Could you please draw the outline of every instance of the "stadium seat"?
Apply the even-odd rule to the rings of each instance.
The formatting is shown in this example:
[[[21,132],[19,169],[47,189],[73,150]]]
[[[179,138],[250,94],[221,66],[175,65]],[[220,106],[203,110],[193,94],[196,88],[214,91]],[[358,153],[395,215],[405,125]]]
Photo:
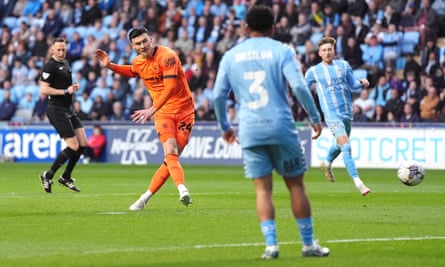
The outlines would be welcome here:
[[[400,56],[396,59],[396,63],[395,70],[397,71],[404,70],[405,65],[406,61],[405,57],[400,57]]]
[[[412,31],[408,31],[403,34],[403,37],[400,44],[401,48],[403,54],[411,53],[415,53],[416,48],[419,43],[420,39],[420,33],[418,32]]]
[[[31,120],[32,114],[32,110],[28,109],[17,109],[14,115],[11,120],[11,121],[16,122],[27,122]]]
[[[319,42],[320,42],[323,37],[323,33],[321,32],[317,32],[319,33],[313,33],[310,38],[310,39],[314,45],[316,47],[317,47]]]
[[[18,25],[17,18],[15,17],[7,17],[3,19],[3,24],[6,25],[11,29],[13,29],[18,28],[19,24]]]
[[[113,16],[111,15],[106,15],[108,16],[104,16],[102,20],[102,23],[104,27],[110,27],[111,22],[113,18]]]
[[[306,47],[304,45],[300,45],[296,47],[296,50],[299,55],[302,55],[306,53]]]
[[[355,78],[359,80],[364,79],[368,78],[367,77],[367,71],[363,69],[355,69],[354,71],[353,69],[353,74]]]

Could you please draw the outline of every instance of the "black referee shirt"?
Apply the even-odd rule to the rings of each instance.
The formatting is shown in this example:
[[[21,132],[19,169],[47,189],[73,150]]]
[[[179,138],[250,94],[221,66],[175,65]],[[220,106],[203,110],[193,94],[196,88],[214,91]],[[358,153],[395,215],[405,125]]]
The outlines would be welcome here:
[[[41,81],[49,83],[50,86],[56,89],[63,90],[67,89],[72,83],[72,74],[70,66],[67,60],[60,62],[54,59],[55,58],[51,58],[44,66],[40,76]],[[48,97],[49,101],[49,104],[55,105],[61,107],[70,107],[72,103],[72,95],[52,95]]]

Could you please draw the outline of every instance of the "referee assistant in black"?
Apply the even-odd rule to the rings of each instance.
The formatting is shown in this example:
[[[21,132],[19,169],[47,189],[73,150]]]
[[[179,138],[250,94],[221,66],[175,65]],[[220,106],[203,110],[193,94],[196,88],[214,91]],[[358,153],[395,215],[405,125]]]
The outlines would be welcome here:
[[[48,96],[49,102],[47,113],[50,122],[58,133],[64,140],[67,146],[64,150],[60,152],[49,170],[43,172],[39,175],[43,188],[47,193],[51,193],[51,187],[53,183],[53,177],[57,171],[64,163],[68,161],[67,165],[63,174],[58,180],[58,183],[76,192],[80,192],[79,188],[75,186],[71,174],[85,147],[87,147],[87,139],[85,131],[77,114],[73,111],[72,104],[73,99],[72,95],[78,90],[79,86],[72,83],[72,74],[70,66],[66,58],[66,41],[62,38],[56,38],[50,48],[51,58],[47,61],[42,70],[40,77],[40,85],[41,93]]]

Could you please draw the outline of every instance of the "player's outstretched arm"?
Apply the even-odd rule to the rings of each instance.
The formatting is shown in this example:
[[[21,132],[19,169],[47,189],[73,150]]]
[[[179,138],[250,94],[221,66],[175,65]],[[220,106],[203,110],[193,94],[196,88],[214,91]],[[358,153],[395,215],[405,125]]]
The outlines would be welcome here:
[[[139,76],[131,70],[131,65],[120,65],[112,63],[107,52],[103,50],[97,48],[95,54],[97,59],[102,66],[122,75],[131,78]]]
[[[95,55],[101,65],[102,66],[106,68],[110,68],[111,61],[109,57],[107,52],[103,50],[99,49],[96,49]]]

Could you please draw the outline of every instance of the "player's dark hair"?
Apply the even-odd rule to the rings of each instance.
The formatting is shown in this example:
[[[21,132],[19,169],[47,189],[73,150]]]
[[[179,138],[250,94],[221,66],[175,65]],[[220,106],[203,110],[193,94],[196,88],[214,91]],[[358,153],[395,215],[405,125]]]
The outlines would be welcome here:
[[[52,42],[52,44],[58,43],[62,42],[60,43],[65,43],[65,44],[67,43],[66,39],[61,37],[59,37],[55,38]]]
[[[273,24],[274,18],[272,10],[269,6],[263,5],[256,5],[249,9],[249,10],[246,16],[246,22],[248,27],[253,31],[257,31],[263,33],[265,33],[269,31],[273,26]]]
[[[332,37],[323,37],[320,41],[318,45],[318,47],[319,47],[325,44],[330,44],[334,46],[335,48],[336,43],[336,39]]]
[[[127,38],[131,43],[132,39],[133,39],[145,33],[147,33],[148,35],[149,31],[144,27],[135,27],[137,28],[131,28],[128,32],[127,34]]]

